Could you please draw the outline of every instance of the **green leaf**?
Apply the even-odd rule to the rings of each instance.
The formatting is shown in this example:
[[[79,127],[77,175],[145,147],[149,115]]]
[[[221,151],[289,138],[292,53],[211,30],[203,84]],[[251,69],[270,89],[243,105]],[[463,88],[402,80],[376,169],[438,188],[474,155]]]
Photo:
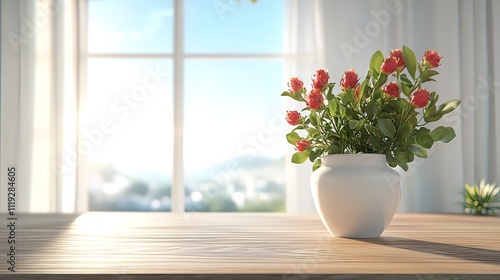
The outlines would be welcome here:
[[[410,148],[415,155],[421,158],[427,158],[427,150],[424,148],[422,146],[413,144],[414,145],[410,145]]]
[[[339,105],[339,113],[341,118],[345,117],[346,115],[346,107],[344,105],[340,104]]]
[[[286,96],[290,97],[295,100],[298,101],[304,101],[304,100],[301,95],[300,92],[290,93],[292,92],[285,91],[280,95],[282,96]]]
[[[313,136],[314,135],[318,132],[316,128],[312,127],[309,127],[308,130],[309,137],[307,138],[312,138]]]
[[[432,119],[432,118],[436,116],[436,114],[437,110],[435,105],[424,109],[424,119],[426,122],[430,122]]]
[[[367,104],[365,111],[366,109],[368,119],[371,120],[373,120],[377,114],[379,109],[376,103],[376,101],[377,100],[373,99]]]
[[[348,90],[348,91],[342,94],[341,99],[342,103],[346,105],[349,104],[350,104],[354,101],[355,97],[355,95],[353,91],[352,90]]]
[[[420,75],[420,79],[422,83],[429,81],[435,81],[432,79],[429,78],[433,76],[434,76],[439,74],[440,73],[434,70],[428,69],[427,69]]]
[[[444,143],[448,143],[454,139],[456,135],[453,128],[449,127],[440,126],[431,131],[430,134],[431,138],[432,137],[434,141],[440,141]]]
[[[398,148],[394,151],[394,155],[397,160],[398,158],[406,162],[410,161],[409,160],[409,159],[407,155],[403,150],[404,149]]]
[[[322,163],[321,159],[316,159],[318,160],[315,160],[313,164],[312,169],[313,172],[320,167],[321,167]]]
[[[420,64],[417,64],[417,67],[420,74],[423,73],[424,69]]]
[[[382,64],[384,60],[384,56],[380,50],[376,52],[375,52],[372,57],[370,61],[370,73],[373,78],[377,78],[379,76],[380,72],[381,64]]]
[[[333,89],[335,85],[335,83],[331,83],[327,85],[328,87],[328,91],[326,95],[328,101],[331,101],[335,96],[332,92]]]
[[[382,150],[382,151],[387,149],[390,148],[393,143],[393,142],[389,140],[390,141],[386,141],[380,142],[380,150]]]
[[[394,167],[396,167],[397,166],[397,162],[395,158],[391,155],[389,151],[386,154],[386,160],[389,166]]]
[[[400,79],[402,83],[402,84],[409,85],[410,87],[414,85],[412,84],[411,80],[409,80],[406,74],[402,74],[400,75]]]
[[[429,149],[433,146],[434,140],[430,135],[430,130],[426,128],[422,127],[417,131],[417,135],[416,140],[417,144],[427,149]]]
[[[355,130],[359,131],[360,130],[363,128],[366,122],[365,118],[364,120],[363,118],[362,120],[360,120],[355,128]]]
[[[317,114],[315,110],[311,110],[309,117],[310,120],[312,125],[317,126],[318,124],[318,118]]]
[[[398,107],[400,112],[404,112],[406,108],[409,108],[410,106],[409,102],[405,99],[403,98],[399,98],[398,101]]]
[[[408,160],[406,155],[404,152],[397,150],[394,155],[395,160],[400,167],[404,170],[407,171],[408,169],[408,164],[407,166]]]
[[[442,104],[438,107],[437,114],[442,115],[452,112],[454,110],[460,105],[461,101],[456,99],[444,103]]]
[[[365,125],[365,129],[369,132],[374,134],[380,137],[383,137],[384,135],[380,130],[380,129],[370,124],[366,124],[368,125]]]
[[[310,152],[310,150],[304,150],[306,151],[298,152],[294,153],[292,156],[291,162],[294,163],[299,164],[303,163],[308,159]]]
[[[414,53],[411,49],[406,46],[403,46],[402,53],[403,51],[403,56],[408,72],[415,81],[415,75],[417,62],[416,57]]]
[[[434,91],[430,93],[429,101],[427,105],[426,104],[426,108],[432,107],[432,106],[436,105],[436,104],[439,99],[439,95]]]
[[[290,144],[295,145],[296,142],[301,140],[301,137],[294,131],[291,132],[286,135],[287,142],[288,141]]]
[[[331,117],[332,116],[336,116],[338,111],[339,103],[338,99],[337,98],[333,98],[329,103],[329,108]]]
[[[417,115],[412,115],[414,116],[411,116],[409,120],[413,125],[415,128],[418,124],[418,120],[416,116]]]
[[[313,162],[324,152],[321,148],[320,150],[311,150],[310,155],[309,153],[309,158],[311,162]]]
[[[406,85],[402,84],[401,88],[404,95],[408,97],[411,95],[411,86]]]
[[[372,98],[373,99],[378,101],[378,100],[383,98],[384,97],[384,93],[381,87],[374,87],[373,91]]]
[[[407,162],[413,162],[414,160],[414,154],[412,150],[407,146],[404,150],[405,154],[406,154]]]
[[[358,103],[362,100],[364,95],[365,89],[367,85],[368,81],[368,77],[367,79],[365,79],[362,83],[360,87],[360,91],[359,92],[360,96],[358,100]]]
[[[381,147],[380,146],[379,139],[374,135],[370,133],[369,135],[370,139],[371,147],[376,151],[380,150]]]
[[[385,119],[379,119],[377,122],[379,128],[382,133],[386,136],[392,139],[393,139],[396,132],[396,129],[394,125],[391,120]]]
[[[381,75],[378,79],[375,85],[373,86],[375,87],[379,87],[386,83],[386,82],[388,78],[388,76],[384,74],[385,75]]]
[[[364,120],[366,119],[361,119],[363,120],[349,120],[349,128],[353,130],[359,131],[364,125],[366,121]]]
[[[340,152],[340,147],[334,144],[332,144],[328,149],[328,153],[331,154],[339,154]]]
[[[403,138],[404,139],[410,136],[411,131],[413,126],[412,125],[410,122],[405,122],[407,123],[402,124],[400,128],[398,133],[399,137]]]
[[[358,120],[349,120],[349,128],[354,130],[357,126],[359,122]]]

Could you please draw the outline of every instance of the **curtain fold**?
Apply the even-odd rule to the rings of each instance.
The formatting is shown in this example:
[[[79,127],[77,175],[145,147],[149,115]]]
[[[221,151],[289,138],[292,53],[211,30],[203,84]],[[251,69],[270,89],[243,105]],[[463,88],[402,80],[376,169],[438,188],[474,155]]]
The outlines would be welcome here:
[[[325,56],[325,47],[323,9],[324,5],[323,1],[293,0],[285,1],[286,11],[285,24],[286,28],[285,41],[285,52],[290,54],[290,58],[286,60],[286,67],[284,81],[287,81],[291,77],[299,77],[303,80],[306,87],[310,88],[310,80],[317,69],[322,68],[327,68]],[[285,170],[286,198],[287,212],[311,212],[315,210],[311,192],[309,185],[312,165],[308,163],[300,165],[290,164],[290,159],[294,151],[290,148],[285,157]],[[285,110],[301,109],[296,102],[291,102],[288,98],[285,102]]]
[[[331,81],[338,83],[344,71],[354,67],[362,76],[368,68],[371,55],[379,49],[387,55],[392,48],[399,48],[405,45],[412,47],[419,59],[427,49],[437,50],[443,55],[442,64],[437,70],[441,73],[437,78],[437,83],[425,84],[428,89],[437,91],[441,102],[453,99],[462,99],[462,105],[453,113],[444,117],[438,124],[431,124],[431,128],[442,125],[455,127],[457,137],[449,144],[436,143],[430,151],[428,159],[418,159],[412,163],[408,172],[401,171],[404,183],[400,212],[463,212],[462,195],[465,183],[478,183],[482,179],[500,184],[500,122],[498,118],[500,103],[498,95],[500,83],[499,75],[500,21],[495,15],[500,11],[500,6],[497,2],[489,0],[470,1],[462,0],[425,1],[395,0],[384,0],[368,1],[354,0],[345,2],[329,1],[311,1],[311,5],[322,5],[323,36],[324,46],[316,49],[320,54],[324,51],[325,61],[317,61],[317,65],[307,65],[309,72],[300,75],[307,78],[317,68],[324,67],[329,69]],[[309,181],[310,171],[305,167],[291,167],[302,170],[291,172],[292,192],[299,193],[301,188],[309,192]],[[299,39],[313,30],[303,27],[312,20],[313,13],[302,12],[296,22],[303,28],[289,30]],[[305,43],[297,41],[291,43],[298,47]],[[314,211],[313,207],[304,211]]]
[[[2,34],[2,58],[10,58],[9,67],[19,68],[17,72],[2,68],[2,109],[2,138],[2,172],[7,168],[3,166],[15,165],[18,170],[17,211],[22,212],[75,212],[76,166],[67,158],[76,138],[76,94],[77,88],[76,7],[77,2],[48,0],[42,1],[25,0],[17,1],[6,0],[1,2]]]

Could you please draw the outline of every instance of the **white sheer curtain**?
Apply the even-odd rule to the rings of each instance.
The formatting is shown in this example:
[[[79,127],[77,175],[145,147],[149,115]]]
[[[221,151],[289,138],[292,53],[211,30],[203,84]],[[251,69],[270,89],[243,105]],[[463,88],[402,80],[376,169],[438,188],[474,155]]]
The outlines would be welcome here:
[[[399,211],[408,212],[462,212],[462,192],[464,183],[477,183],[483,178],[490,182],[500,183],[500,99],[498,95],[500,88],[500,18],[493,16],[500,11],[500,3],[490,0],[468,1],[449,0],[439,1],[384,0],[370,1],[355,0],[351,1],[296,1],[296,10],[301,5],[322,6],[320,17],[316,18],[317,14],[301,10],[296,22],[302,29],[290,29],[291,35],[303,39],[292,41],[298,49],[311,42],[304,40],[303,36],[317,35],[315,42],[324,42],[324,45],[316,45],[318,53],[325,56],[325,60],[317,63],[314,68],[325,67],[329,69],[331,79],[337,83],[344,71],[354,67],[362,76],[367,69],[370,57],[378,49],[387,54],[391,48],[399,48],[403,45],[410,46],[419,57],[428,49],[438,50],[443,56],[442,64],[437,70],[441,73],[437,78],[438,82],[429,86],[440,94],[440,101],[460,98],[463,102],[458,110],[442,120],[440,124],[454,127],[458,136],[449,144],[437,143],[429,153],[429,158],[416,161],[406,173],[402,172],[404,179],[403,195]],[[307,206],[300,209],[292,207],[292,211],[314,211],[306,194],[309,190],[308,177],[310,173],[308,166],[290,168],[296,176],[288,180],[295,182],[291,187],[291,193],[305,193],[295,200],[289,197],[288,203],[301,203]],[[306,64],[308,73],[297,73],[306,77],[311,74],[310,64]],[[324,24],[318,25],[318,20],[322,20]],[[292,12],[289,17],[295,16]]]
[[[286,0],[286,22],[285,51],[291,55],[287,63],[284,80],[285,81],[292,77],[300,77],[308,88],[310,88],[310,80],[315,72],[318,68],[327,68],[324,49],[325,45],[324,38],[323,1]],[[287,190],[286,191],[287,196],[286,200],[287,212],[310,212],[315,211],[310,188],[309,189],[310,176],[312,165],[308,162],[302,165],[296,165],[289,162],[294,149],[289,149],[285,158],[286,162],[286,174],[285,174]],[[287,99],[285,104],[286,110],[301,109],[296,102]]]
[[[2,178],[6,178],[7,166],[15,166],[17,170],[16,211],[21,212],[74,212],[76,208],[76,179],[75,164],[76,156],[73,151],[76,143],[77,101],[76,95],[77,89],[77,5],[77,1],[49,0],[40,1],[32,0],[1,0],[1,56],[2,60],[1,79],[1,126],[2,130],[1,151]],[[6,199],[0,200],[2,212],[6,210]],[[1,197],[5,197],[6,188],[2,188]]]

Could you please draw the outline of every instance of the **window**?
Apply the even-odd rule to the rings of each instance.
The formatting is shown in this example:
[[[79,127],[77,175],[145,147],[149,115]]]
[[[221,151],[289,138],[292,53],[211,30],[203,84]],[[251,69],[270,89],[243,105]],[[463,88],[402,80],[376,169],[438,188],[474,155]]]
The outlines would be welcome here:
[[[79,170],[89,190],[89,210],[170,211],[173,205],[184,205],[184,211],[284,211],[284,162],[285,148],[283,142],[285,131],[280,94],[283,89],[285,60],[284,49],[284,2],[280,1],[181,0],[174,1],[88,0],[87,12],[86,94],[81,105],[80,139],[89,149]],[[182,195],[173,199],[172,193],[181,191]]]

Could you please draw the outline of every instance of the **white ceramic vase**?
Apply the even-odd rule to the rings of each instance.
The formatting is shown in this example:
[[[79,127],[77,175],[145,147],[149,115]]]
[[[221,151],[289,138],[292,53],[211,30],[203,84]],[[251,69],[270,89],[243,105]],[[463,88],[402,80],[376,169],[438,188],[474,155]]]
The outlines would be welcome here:
[[[389,224],[398,207],[401,196],[402,186],[400,174],[387,164],[385,155],[377,154],[336,154],[324,157],[322,166],[312,173],[311,183],[314,202],[321,219],[328,230],[335,236],[349,238],[378,238]]]

